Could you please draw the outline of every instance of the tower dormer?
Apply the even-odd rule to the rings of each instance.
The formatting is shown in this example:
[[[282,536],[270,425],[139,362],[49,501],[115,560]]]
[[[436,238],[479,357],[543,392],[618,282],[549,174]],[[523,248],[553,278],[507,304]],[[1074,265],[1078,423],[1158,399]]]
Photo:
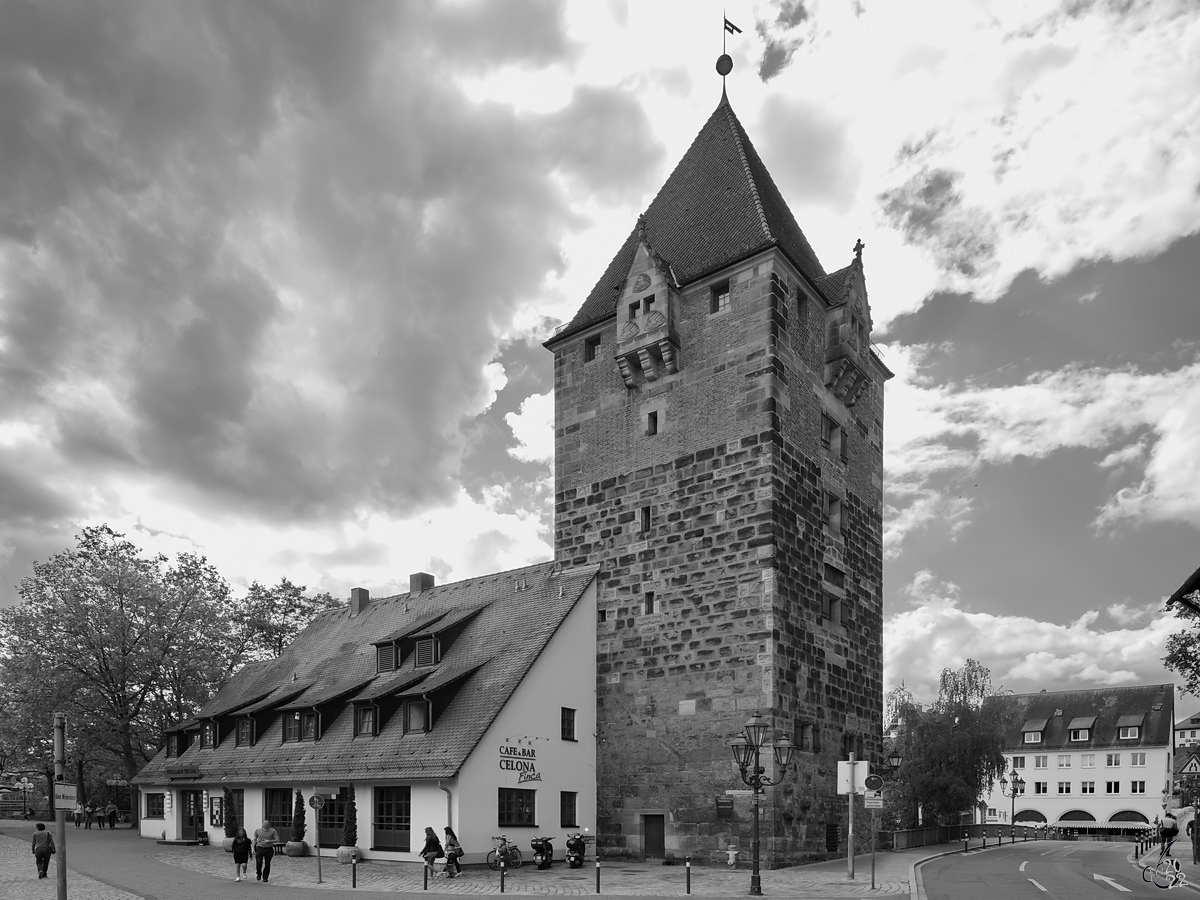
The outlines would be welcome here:
[[[647,235],[644,217],[639,217],[638,240],[632,264],[620,288],[617,303],[617,339],[615,357],[623,382],[627,388],[633,388],[643,381],[652,382],[664,374],[672,374],[678,371],[679,340],[674,325],[680,302],[678,287],[670,266],[652,249]]]

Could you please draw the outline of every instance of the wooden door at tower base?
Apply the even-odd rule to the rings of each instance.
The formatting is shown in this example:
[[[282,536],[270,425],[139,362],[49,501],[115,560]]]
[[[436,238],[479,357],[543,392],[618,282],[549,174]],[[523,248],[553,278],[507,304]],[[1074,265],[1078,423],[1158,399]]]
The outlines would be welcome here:
[[[665,857],[665,815],[645,815],[643,818],[644,858],[656,858],[660,859]]]

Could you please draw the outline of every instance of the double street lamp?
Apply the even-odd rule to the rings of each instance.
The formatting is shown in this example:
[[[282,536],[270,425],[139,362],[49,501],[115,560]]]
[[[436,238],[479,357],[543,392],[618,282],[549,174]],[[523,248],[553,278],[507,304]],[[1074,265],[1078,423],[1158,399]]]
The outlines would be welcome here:
[[[29,791],[33,790],[34,785],[27,777],[23,776],[20,779],[13,782],[13,787],[21,790],[22,794],[23,812],[23,818],[28,819],[29,816],[27,804],[27,796]]]
[[[769,727],[757,710],[731,745],[734,758],[739,768],[742,781],[753,790],[752,870],[750,895],[761,895],[759,819],[760,799],[764,787],[779,784],[779,779],[773,780],[765,776],[765,770],[760,763],[760,753]],[[786,770],[791,761],[795,748],[794,744],[785,735],[774,744],[773,752],[775,761],[781,772]]]
[[[1016,769],[1014,768],[1010,774],[1012,779],[1011,788],[1008,780],[1001,776],[1000,781],[1002,795],[1011,799],[1010,828],[1011,843],[1015,843],[1015,799],[1024,792],[1025,782]]]

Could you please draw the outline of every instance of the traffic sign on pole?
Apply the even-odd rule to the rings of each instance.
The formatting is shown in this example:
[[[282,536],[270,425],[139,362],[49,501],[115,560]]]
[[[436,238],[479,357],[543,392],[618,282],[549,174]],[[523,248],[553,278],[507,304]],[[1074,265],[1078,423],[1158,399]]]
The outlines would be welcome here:
[[[310,807],[316,810],[320,810],[325,804],[325,798],[318,794],[315,794],[309,798],[309,803]]]

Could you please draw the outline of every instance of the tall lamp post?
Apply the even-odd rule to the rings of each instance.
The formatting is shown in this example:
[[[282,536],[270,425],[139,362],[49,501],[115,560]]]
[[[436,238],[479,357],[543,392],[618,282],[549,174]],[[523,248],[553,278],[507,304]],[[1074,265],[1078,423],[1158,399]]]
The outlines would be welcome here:
[[[1018,795],[1023,794],[1025,782],[1015,768],[1010,773],[1012,779],[1011,788],[1008,780],[1001,776],[1000,781],[1002,795],[1011,799],[1010,828],[1011,843],[1015,843],[1015,801]]]
[[[22,776],[20,780],[14,781],[13,786],[21,790],[22,794],[23,808],[23,818],[28,820],[27,796],[28,792],[33,789],[34,785],[27,777]]]
[[[750,895],[761,895],[759,818],[760,798],[764,787],[777,784],[779,779],[771,780],[765,776],[765,770],[760,763],[760,752],[769,727],[757,710],[731,745],[734,758],[739,768],[742,781],[753,790],[752,870]],[[775,743],[773,751],[775,761],[782,773],[789,766],[795,748],[793,743],[785,736]]]

